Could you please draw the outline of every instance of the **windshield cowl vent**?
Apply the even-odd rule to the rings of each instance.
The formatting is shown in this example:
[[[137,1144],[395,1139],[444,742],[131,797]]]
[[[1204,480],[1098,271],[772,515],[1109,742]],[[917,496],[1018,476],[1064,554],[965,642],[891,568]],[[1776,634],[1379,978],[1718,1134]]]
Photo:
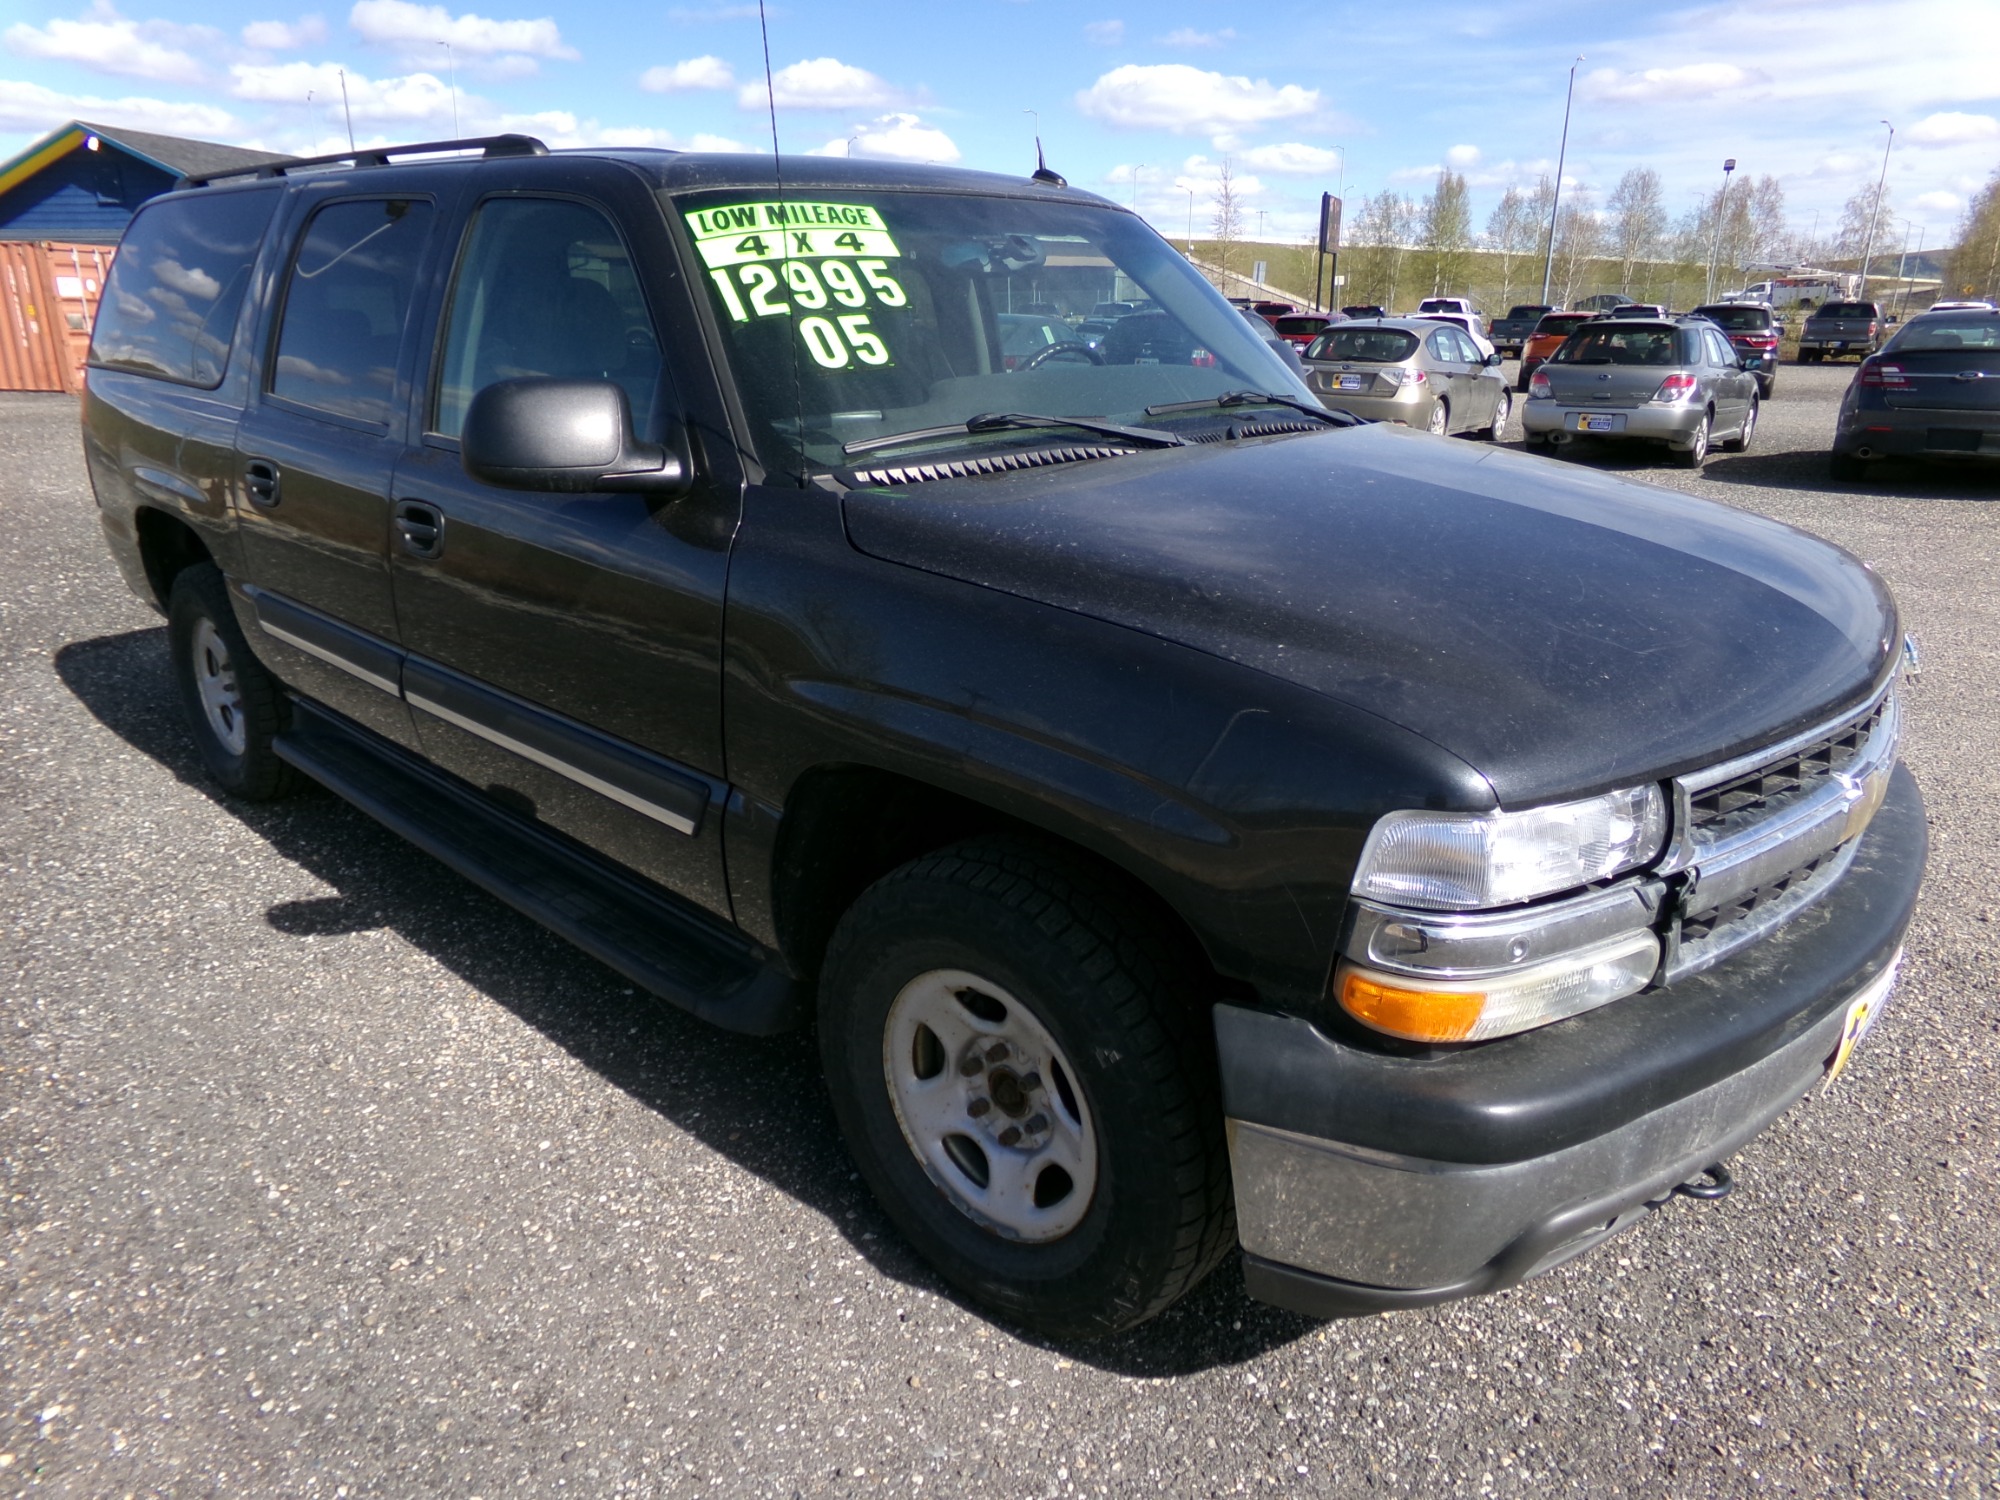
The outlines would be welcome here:
[[[1329,431],[1327,424],[1309,420],[1281,420],[1234,423],[1225,428],[1209,431],[1184,433],[1190,444],[1207,444],[1245,438]]]
[[[945,479],[973,477],[1102,458],[1125,456],[1138,452],[1138,448],[1115,445],[1067,445],[1056,447],[922,463],[853,470],[853,480],[860,484],[913,484]]]

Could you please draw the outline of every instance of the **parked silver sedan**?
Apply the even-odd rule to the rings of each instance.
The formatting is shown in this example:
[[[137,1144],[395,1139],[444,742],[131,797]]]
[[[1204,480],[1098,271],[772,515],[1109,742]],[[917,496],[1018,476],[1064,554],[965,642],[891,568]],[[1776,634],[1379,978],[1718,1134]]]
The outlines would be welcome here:
[[[1596,319],[1580,328],[1532,375],[1521,417],[1527,445],[1567,444],[1583,438],[1664,443],[1676,463],[1699,469],[1713,444],[1738,453],[1749,447],[1758,417],[1758,383],[1721,330],[1704,317],[1620,319]]]
[[[1384,318],[1344,322],[1326,330],[1306,349],[1307,383],[1324,406],[1363,417],[1419,427],[1436,434],[1461,433],[1492,441],[1503,435],[1513,402],[1498,353],[1485,354],[1461,328],[1429,320]]]

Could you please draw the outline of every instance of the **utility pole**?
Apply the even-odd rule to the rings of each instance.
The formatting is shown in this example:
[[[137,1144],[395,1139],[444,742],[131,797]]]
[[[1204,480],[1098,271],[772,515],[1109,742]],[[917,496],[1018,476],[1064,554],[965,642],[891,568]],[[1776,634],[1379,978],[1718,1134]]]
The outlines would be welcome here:
[[[338,70],[346,124],[346,128],[350,145],[350,153],[356,149],[344,69]]]
[[[1542,302],[1546,305],[1549,301],[1563,173],[1566,160],[1566,144],[1572,104],[1576,66],[1586,59],[1580,54],[1570,68],[1557,170],[1554,183],[1542,294]]]
[[[436,43],[446,50],[450,83],[453,117],[453,135],[455,140],[460,137],[460,126],[455,77],[455,55],[451,44],[447,41],[440,40]]]
[[[1736,159],[1728,158],[1723,165],[1724,176],[1722,192],[1717,201],[1715,212],[1715,222],[1704,302],[1712,302],[1715,295],[1717,263],[1719,255],[1719,245],[1726,208],[1730,176],[1736,166]]]
[[[1877,226],[1881,215],[1883,193],[1890,152],[1893,145],[1894,126],[1885,120],[1881,120],[1889,132],[1885,148],[1876,197],[1872,205],[1861,268],[1859,296],[1863,300],[1867,300],[1867,282]]]
[[[1192,263],[1192,232],[1196,191],[1194,187],[1190,186],[1186,188],[1190,201],[1187,228],[1186,253],[1188,258]]]

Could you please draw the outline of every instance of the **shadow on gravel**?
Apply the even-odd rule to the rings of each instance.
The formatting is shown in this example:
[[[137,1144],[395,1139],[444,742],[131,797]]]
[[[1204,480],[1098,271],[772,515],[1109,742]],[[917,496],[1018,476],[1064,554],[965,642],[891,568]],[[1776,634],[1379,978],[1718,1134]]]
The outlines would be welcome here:
[[[254,804],[227,798],[205,777],[170,686],[163,627],[69,643],[53,662],[67,688],[109,730],[208,797],[282,854],[340,893],[336,896],[279,902],[265,913],[275,931],[304,939],[387,927],[525,1021],[634,1099],[820,1215],[881,1273],[961,1303],[902,1241],[851,1168],[821,1085],[816,1049],[810,1032],[760,1040],[718,1030],[631,988],[623,978],[450,872],[358,811],[316,787],[276,803]],[[1119,1338],[1071,1345],[1045,1341],[1065,1356],[1114,1373],[1153,1376],[1189,1373],[1248,1360],[1309,1333],[1317,1324],[1250,1300],[1234,1257],[1196,1291],[1154,1322]]]
[[[1836,481],[1830,478],[1825,453],[1784,452],[1765,454],[1753,453],[1742,455],[1717,455],[1708,461],[1703,476],[1713,482],[1795,490],[1806,489],[1837,495],[1910,499],[1990,501],[2000,497],[2000,472],[1990,467],[1936,463],[1887,461],[1873,464],[1861,481]]]

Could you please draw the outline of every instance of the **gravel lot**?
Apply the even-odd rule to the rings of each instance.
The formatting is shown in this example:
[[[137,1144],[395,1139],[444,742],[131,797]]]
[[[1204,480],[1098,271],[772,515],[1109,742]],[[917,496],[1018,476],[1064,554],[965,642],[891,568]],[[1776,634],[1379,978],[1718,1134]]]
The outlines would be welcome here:
[[[1785,368],[1751,454],[1715,457],[1702,478],[1610,454],[1606,466],[1796,523],[1857,551],[1888,577],[1926,651],[1906,755],[1929,795],[1935,850],[1899,998],[1836,1090],[1803,1103],[1735,1160],[1740,1187],[1720,1206],[1678,1203],[1592,1256],[1495,1299],[1321,1326],[1249,1302],[1232,1265],[1157,1323],[1112,1343],[1058,1348],[1027,1341],[953,1301],[895,1237],[845,1163],[805,1038],[745,1041],[668,1012],[322,792],[263,809],[227,803],[203,783],[169,698],[160,619],[125,592],[100,544],[66,398],[0,396],[0,1010],[0,1492],[172,1496],[1094,1494],[2000,1494],[1995,1117],[2000,1008],[1994,953],[2000,693],[2000,479],[1915,471],[1831,489],[1822,457],[1846,367]]]

